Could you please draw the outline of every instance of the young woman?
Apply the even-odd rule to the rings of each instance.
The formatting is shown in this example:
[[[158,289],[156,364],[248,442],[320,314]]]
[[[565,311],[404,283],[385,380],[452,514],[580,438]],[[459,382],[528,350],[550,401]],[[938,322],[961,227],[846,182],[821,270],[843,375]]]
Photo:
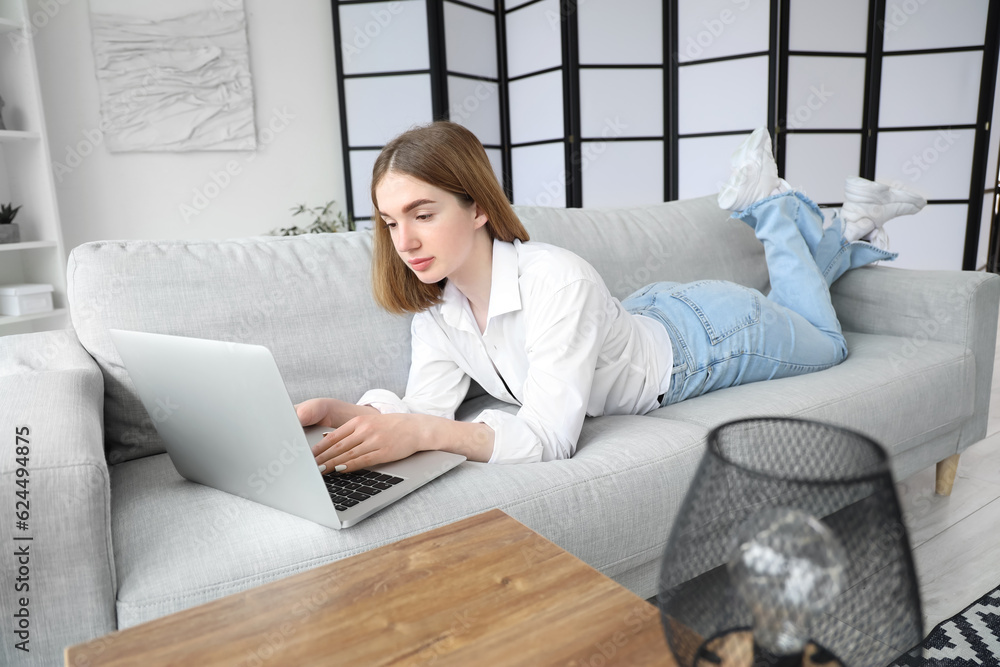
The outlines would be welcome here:
[[[825,229],[818,207],[778,177],[766,130],[755,131],[733,156],[734,173],[719,195],[720,205],[751,226],[763,244],[771,281],[770,295],[729,282],[653,283],[619,303],[590,264],[567,250],[530,240],[496,180],[482,145],[472,133],[455,123],[439,122],[403,133],[384,148],[373,168],[374,242],[373,279],[376,302],[392,313],[413,313],[411,367],[404,397],[379,389],[369,391],[355,404],[331,398],[310,399],[295,406],[302,425],[328,425],[332,431],[312,449],[321,471],[351,471],[403,458],[419,450],[446,449],[478,462],[523,463],[572,457],[585,415],[638,414],[724,387],[821,370],[843,362],[848,351],[827,287],[848,269],[896,256],[870,243],[890,217],[918,212],[925,202],[916,195],[861,179],[848,179],[846,205]],[[452,419],[473,378],[497,399],[521,406],[516,414],[486,409],[471,423]]]

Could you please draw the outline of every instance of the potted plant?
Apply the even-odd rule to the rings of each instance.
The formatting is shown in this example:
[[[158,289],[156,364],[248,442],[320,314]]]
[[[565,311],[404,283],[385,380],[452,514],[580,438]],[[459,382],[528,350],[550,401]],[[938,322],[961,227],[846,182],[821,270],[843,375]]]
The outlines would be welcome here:
[[[343,212],[339,211],[334,212],[335,201],[331,200],[322,206],[307,207],[301,204],[291,209],[293,216],[305,214],[312,217],[313,221],[310,225],[304,228],[294,226],[272,230],[269,234],[282,236],[299,235],[309,233],[334,233],[338,231],[356,231],[355,222],[349,217],[345,218]]]
[[[12,209],[12,204],[8,203],[0,206],[0,243],[16,243],[20,241],[19,225],[13,222],[21,206]]]

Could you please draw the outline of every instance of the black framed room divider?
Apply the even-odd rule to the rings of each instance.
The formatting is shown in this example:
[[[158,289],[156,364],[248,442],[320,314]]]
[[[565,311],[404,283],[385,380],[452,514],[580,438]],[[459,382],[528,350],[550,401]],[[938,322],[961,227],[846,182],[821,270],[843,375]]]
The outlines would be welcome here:
[[[930,204],[916,217],[891,221],[888,227],[902,267],[972,269],[984,265],[1000,239],[990,235],[997,171],[987,167],[997,153],[997,135],[989,139],[996,79],[999,0],[593,0],[332,0],[348,211],[362,224],[371,217],[369,182],[372,161],[388,139],[415,124],[448,118],[467,126],[480,138],[512,203],[564,207],[640,205],[711,194],[728,175],[730,153],[753,128],[764,125],[772,132],[780,174],[826,208],[842,203],[843,176],[856,175],[901,184],[924,194]]]

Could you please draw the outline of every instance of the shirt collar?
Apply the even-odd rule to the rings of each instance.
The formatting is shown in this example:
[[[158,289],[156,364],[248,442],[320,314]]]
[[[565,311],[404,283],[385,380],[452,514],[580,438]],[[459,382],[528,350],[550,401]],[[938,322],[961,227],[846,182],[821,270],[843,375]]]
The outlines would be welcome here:
[[[505,242],[494,239],[493,246],[491,289],[488,320],[494,317],[521,309],[521,303],[519,286],[518,247],[521,241]]]
[[[518,279],[518,263],[517,246],[521,243],[516,240],[512,243],[494,239],[493,244],[490,302],[487,322],[497,316],[522,309]],[[455,285],[449,281],[445,285],[442,295],[441,313],[448,326],[480,334],[467,299]]]

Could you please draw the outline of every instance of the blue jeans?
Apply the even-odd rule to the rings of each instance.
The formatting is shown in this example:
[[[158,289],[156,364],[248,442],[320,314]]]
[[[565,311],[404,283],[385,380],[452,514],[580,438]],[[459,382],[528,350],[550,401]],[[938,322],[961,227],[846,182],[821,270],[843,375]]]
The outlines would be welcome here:
[[[847,243],[842,234],[842,221],[836,216],[830,228],[823,230],[823,215],[815,204],[799,192],[792,191],[762,199],[734,216],[750,225],[764,246],[772,291],[766,296],[757,290],[726,281],[709,280],[690,283],[659,282],[644,287],[621,302],[629,312],[655,318],[665,325],[673,344],[672,381],[660,405],[668,405],[721,388],[768,379],[791,376],[826,369],[842,362],[848,356],[847,346],[830,297],[829,286],[847,270],[879,260],[893,259],[897,256],[864,242]]]

